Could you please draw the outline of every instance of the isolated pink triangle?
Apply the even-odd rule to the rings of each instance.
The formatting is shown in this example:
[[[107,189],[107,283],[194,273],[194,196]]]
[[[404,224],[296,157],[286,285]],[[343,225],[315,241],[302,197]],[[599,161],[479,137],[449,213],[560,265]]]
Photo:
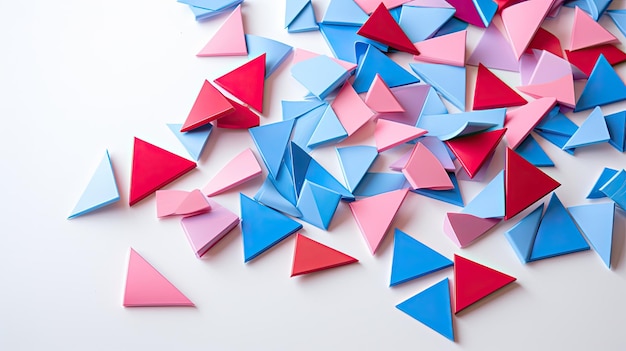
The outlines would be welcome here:
[[[156,201],[157,217],[160,218],[175,215],[178,208],[181,203],[186,199],[190,192],[179,190],[157,190],[156,193]]]
[[[417,143],[412,152],[411,156],[402,170],[403,173],[413,189],[449,190],[455,188],[443,166],[434,154],[426,147],[420,143]]]
[[[452,65],[462,67],[465,65],[466,53],[466,40],[467,30],[456,32],[442,36],[436,37],[424,41],[413,43],[420,53],[420,55],[414,56],[414,60],[432,63]]]
[[[519,90],[535,98],[548,97],[552,97],[556,98],[557,102],[568,107],[573,108],[575,107],[575,94],[573,80],[573,75],[569,74],[550,82],[518,87]]]
[[[376,75],[365,97],[365,103],[373,110],[379,113],[392,113],[396,112],[400,113],[405,111],[394,95],[379,74]]]
[[[482,218],[463,213],[447,213],[447,214],[444,220],[444,232],[455,244],[461,248],[463,248],[467,246],[484,234],[500,222],[500,219],[496,218]]]
[[[377,148],[379,153],[419,137],[427,133],[427,131],[413,126],[384,119],[378,119],[375,129],[374,135]]]
[[[126,284],[123,305],[127,307],[160,306],[196,306],[186,297],[171,283],[133,249],[131,248],[127,274]]]
[[[401,189],[369,197],[361,200],[357,200],[348,204],[360,230],[363,235],[372,254],[375,254],[403,201],[409,189]]]
[[[262,170],[254,154],[249,147],[227,163],[201,191],[208,196],[213,196],[221,193],[247,181],[261,174]]]
[[[179,205],[177,209],[175,214],[185,216],[194,215],[203,213],[211,211],[211,207],[206,196],[198,189],[196,189],[189,193],[183,201]]]
[[[501,14],[503,24],[516,57],[520,58],[532,40],[536,32],[548,13],[554,0],[528,0],[511,6],[504,9]]]
[[[585,12],[576,7],[575,14],[570,42],[570,50],[572,51],[594,46],[616,42],[619,40],[616,37],[604,28]]]
[[[294,55],[292,61],[292,65],[305,60],[322,55],[320,54],[299,48],[295,48]],[[348,71],[354,70],[357,66],[356,64],[342,60],[332,57],[328,57],[343,67]]]
[[[504,125],[507,130],[505,135],[509,146],[511,149],[515,149],[526,137],[530,132],[539,122],[556,104],[556,99],[553,97],[547,97],[532,101],[525,105],[514,110],[507,110]]]
[[[231,14],[205,46],[196,56],[202,57],[221,56],[244,56],[248,54],[243,25],[243,21],[241,11],[241,5],[239,5]]]

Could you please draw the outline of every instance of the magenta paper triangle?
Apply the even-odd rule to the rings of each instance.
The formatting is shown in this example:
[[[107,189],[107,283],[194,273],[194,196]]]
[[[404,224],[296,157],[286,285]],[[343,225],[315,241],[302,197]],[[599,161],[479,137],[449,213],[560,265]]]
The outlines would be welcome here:
[[[420,53],[420,55],[414,56],[414,60],[425,62],[452,65],[461,67],[465,65],[466,53],[466,42],[467,30],[436,37],[424,41],[413,43]]]
[[[539,122],[556,104],[556,99],[553,97],[547,97],[532,101],[525,105],[514,110],[508,110],[506,114],[504,127],[507,128],[505,136],[509,146],[511,149],[515,149],[526,137],[530,132]]]
[[[496,225],[501,221],[497,218],[482,218],[463,213],[447,213],[447,214],[444,220],[444,232],[455,244],[461,248],[467,247],[469,245]]]
[[[618,42],[618,39],[612,34],[604,28],[590,16],[579,8],[576,6],[570,42],[570,50],[573,51],[593,46]]]
[[[417,143],[410,157],[402,171],[413,189],[449,190],[455,188],[450,178],[440,162],[434,154],[426,147],[420,143]]]
[[[196,56],[202,57],[221,56],[243,56],[248,55],[241,11],[241,5],[239,5],[231,14],[205,46]]]
[[[519,59],[526,50],[533,38],[539,27],[547,15],[551,7],[554,0],[528,0],[511,6],[504,9],[501,13],[502,21],[515,55]]]
[[[365,97],[365,102],[369,107],[371,109],[379,113],[385,113],[404,112],[404,109],[379,74],[376,75]]]
[[[517,89],[535,98],[552,97],[556,99],[559,104],[572,108],[574,108],[576,103],[575,98],[575,94],[572,74],[569,74],[553,81],[545,83],[517,87]]]
[[[218,173],[201,191],[208,196],[213,196],[221,193],[247,181],[261,174],[262,172],[261,168],[254,154],[249,147],[230,161]]]
[[[427,133],[427,131],[410,125],[404,124],[383,119],[379,119],[376,124],[374,135],[378,153],[382,152],[399,145],[415,139]]]
[[[176,215],[187,216],[194,215],[207,212],[211,210],[211,207],[206,196],[198,189],[196,189],[189,193],[187,197],[181,202],[176,210]]]
[[[181,203],[186,199],[190,192],[179,190],[157,190],[156,193],[156,201],[157,217],[160,218],[175,215],[178,208]]]

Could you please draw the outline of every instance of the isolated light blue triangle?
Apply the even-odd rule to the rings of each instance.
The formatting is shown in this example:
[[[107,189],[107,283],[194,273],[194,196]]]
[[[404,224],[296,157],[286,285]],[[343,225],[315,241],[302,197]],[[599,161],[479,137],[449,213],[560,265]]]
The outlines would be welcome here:
[[[296,121],[292,138],[292,141],[304,150],[308,152],[313,150],[307,146],[309,141],[321,119],[328,105],[329,104],[325,103],[306,113],[297,119]]]
[[[529,134],[524,140],[515,150],[515,151],[526,160],[535,166],[539,167],[543,166],[550,167],[554,166],[553,162],[541,147],[537,141]]]
[[[314,95],[320,99],[324,99],[328,94],[343,84],[349,75],[348,71],[342,66],[327,56],[320,55],[315,57],[299,62],[292,66],[291,71],[292,76],[298,81]]]
[[[301,217],[302,215],[299,210],[278,191],[274,185],[272,181],[271,176],[268,176],[261,187],[254,196],[254,199],[264,205],[272,208],[276,210],[297,218]]]
[[[285,23],[284,25],[286,29],[297,17],[304,9],[304,8],[310,4],[311,0],[286,0],[285,5]]]
[[[399,21],[399,25],[413,43],[419,42],[431,38],[453,15],[457,11],[453,8],[418,7],[414,6],[403,5]]]
[[[617,173],[603,185],[599,190],[603,193],[617,204],[617,205],[626,210],[626,171],[622,169]]]
[[[457,178],[454,173],[448,173],[449,176],[454,187],[453,189],[445,190],[419,189],[414,189],[410,191],[425,196],[461,207],[465,206],[460,190]]]
[[[355,53],[355,43],[359,42],[366,43],[373,45],[384,51],[388,51],[388,46],[379,43],[359,35],[357,33],[361,26],[334,25],[321,23],[319,26],[321,32],[329,47],[336,58],[356,64],[357,62],[357,57]]]
[[[527,263],[529,262],[533,246],[541,220],[544,204],[542,204],[521,220],[514,226],[505,233],[505,235],[511,246],[522,263]]]
[[[540,130],[536,130],[536,133],[540,136],[556,146],[560,149],[566,144],[570,137],[562,135],[549,132],[541,132]],[[562,150],[572,155],[574,155],[575,150],[576,149],[573,148],[569,149]]]
[[[321,229],[327,230],[334,215],[338,205],[341,200],[341,195],[335,192],[305,180],[297,206],[302,214],[302,220],[303,220]]]
[[[611,260],[614,220],[614,203],[599,203],[597,204],[591,204],[569,207],[568,210],[594,249],[598,254],[609,269],[611,268]]]
[[[432,329],[452,341],[454,340],[449,281],[447,277],[445,279],[410,298],[396,306],[400,310]]]
[[[602,53],[598,59],[590,75],[581,95],[576,104],[574,112],[578,112],[598,106],[604,105],[620,101],[626,99],[626,86]]]
[[[353,87],[357,93],[367,92],[377,73],[390,88],[419,82],[420,80],[370,44],[363,57],[359,62],[354,82]]]
[[[368,172],[363,177],[361,181],[352,194],[359,197],[368,197],[384,193],[409,187],[407,180],[402,173],[386,173]]]
[[[426,98],[420,115],[428,115],[447,114],[448,111],[443,102],[437,93],[434,88],[431,87]]]
[[[539,260],[581,251],[588,250],[589,246],[568,212],[562,204],[558,197],[553,193],[545,213],[539,226],[530,258],[531,261]]]
[[[455,33],[466,29],[469,25],[468,23],[460,20],[456,18],[452,17],[435,33],[434,37],[444,36],[445,35]]]
[[[453,266],[453,262],[439,253],[400,230],[395,228],[394,247],[391,272],[390,286],[395,286],[413,279],[415,279],[442,269]]]
[[[464,112],[452,114],[428,115],[422,115],[417,122],[416,126],[423,129],[428,130],[427,136],[435,136],[440,138],[466,134],[471,131],[475,132],[479,131],[501,129],[503,126],[506,114],[506,109],[501,108],[499,109],[493,109]]]
[[[339,161],[348,190],[353,192],[357,187],[365,175],[368,170],[376,159],[378,155],[377,147],[358,145],[357,146],[353,146],[338,148],[336,150]]]
[[[605,120],[609,131],[610,137],[609,143],[616,149],[621,152],[624,152],[626,148],[626,111],[621,111],[616,113],[605,116]]]
[[[590,192],[586,198],[590,199],[594,199],[603,198],[607,196],[599,189],[603,186],[616,174],[618,173],[618,170],[613,169],[609,168],[604,168],[601,174]]]
[[[309,1],[307,5],[304,8],[295,18],[289,25],[287,29],[289,33],[297,33],[311,31],[315,31],[319,29],[315,16],[314,10],[311,2]]]
[[[324,113],[311,137],[307,145],[310,148],[314,148],[339,142],[347,138],[348,134],[339,120],[331,106],[329,104]]]
[[[424,63],[413,63],[409,65],[415,73],[427,83],[434,87],[441,95],[449,101],[461,111],[465,111],[466,99],[465,100],[466,90],[466,71],[465,67],[459,67],[448,65]]]
[[[612,19],[617,28],[619,29],[622,34],[626,36],[626,11],[620,10],[612,10],[607,12],[608,16]]]
[[[362,26],[369,17],[357,4],[354,0],[331,0],[322,19],[322,23],[341,25],[349,25]]]
[[[211,134],[213,127],[211,123],[194,129],[188,132],[179,132],[183,124],[167,124],[168,128],[170,129],[185,148],[191,157],[197,162],[200,158],[203,150]]]
[[[253,200],[240,193],[240,203],[242,220],[241,225],[243,240],[244,254],[245,262],[248,262],[264,252],[290,235],[301,229],[302,225],[280,213]]]
[[[104,155],[77,203],[68,218],[69,219],[77,217],[88,213],[118,201],[120,197],[115,177],[108,152],[106,150]]]
[[[252,138],[270,174],[275,177],[278,173],[279,168],[284,156],[285,150],[290,138],[294,123],[294,120],[288,120],[260,126],[248,129]]]
[[[549,115],[545,118],[539,122],[535,129],[542,131],[565,136],[570,137],[578,130],[578,126],[562,113],[559,112],[553,115]]]
[[[281,101],[282,113],[283,120],[294,119],[298,118],[304,115],[314,109],[324,104],[324,102],[318,99],[312,99],[308,100],[304,100],[294,101],[283,100]]]
[[[501,170],[485,187],[461,212],[483,218],[500,218],[505,216],[505,193],[504,170]]]
[[[264,53],[266,54],[265,65],[265,78],[267,78],[283,63],[292,51],[292,47],[281,42],[267,38],[249,34],[245,35],[248,53],[248,58],[252,59],[257,57]]]
[[[600,107],[596,107],[563,147],[564,149],[581,147],[609,141],[610,137],[608,128]]]

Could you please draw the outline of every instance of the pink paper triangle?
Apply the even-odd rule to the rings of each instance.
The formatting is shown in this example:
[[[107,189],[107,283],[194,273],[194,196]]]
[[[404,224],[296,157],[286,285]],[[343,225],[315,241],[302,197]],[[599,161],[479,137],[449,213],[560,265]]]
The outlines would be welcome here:
[[[207,198],[200,190],[196,189],[189,193],[187,197],[181,202],[176,210],[176,215],[189,216],[198,214],[210,211],[211,207],[209,203]]]
[[[127,274],[126,284],[123,305],[127,307],[160,306],[196,306],[160,273],[134,250],[131,248]]]
[[[207,199],[211,207],[211,211],[206,213],[181,219],[181,224],[194,251],[196,257],[200,258],[213,246],[239,224],[239,217],[229,210],[223,207],[218,203],[211,199]]]
[[[262,172],[261,168],[254,154],[249,147],[230,161],[218,173],[201,191],[208,196],[213,196],[221,193],[247,181],[261,174]]]
[[[379,113],[385,113],[404,112],[404,109],[379,74],[376,75],[366,95],[365,102],[371,109]]]
[[[444,64],[463,67],[465,65],[466,43],[467,30],[456,32],[442,36],[436,37],[423,41],[414,44],[420,53],[420,55],[414,56],[414,60],[432,63]]]
[[[346,83],[341,89],[331,106],[344,128],[349,136],[353,134],[370,120],[374,115],[374,114],[356,92],[350,83]]]
[[[427,133],[427,131],[410,125],[404,124],[383,119],[379,119],[376,124],[374,136],[377,148],[379,153],[419,137]]]
[[[494,25],[487,27],[474,50],[468,59],[467,64],[477,66],[481,63],[487,67],[493,69],[498,69],[517,72],[519,68],[518,59],[501,31]]]
[[[444,220],[444,232],[455,244],[461,248],[466,247],[478,238],[484,234],[500,222],[500,219],[494,218],[486,218],[486,219],[463,213],[447,213],[447,214]]]
[[[542,51],[527,85],[533,85],[547,83],[563,77],[572,75],[572,65],[567,61],[547,51]]]
[[[402,171],[405,176],[411,185],[413,189],[422,189],[445,190],[453,189],[454,186],[447,173],[435,155],[426,147],[420,143],[417,143],[408,161]]]
[[[526,50],[539,27],[547,15],[551,7],[554,0],[528,0],[511,6],[504,9],[501,14],[502,20],[510,42],[516,57],[519,59]]]
[[[292,65],[293,65],[302,61],[322,55],[320,54],[299,48],[296,48],[292,60]],[[342,60],[333,57],[329,57],[334,61],[343,67],[348,71],[354,70],[358,65]]]
[[[156,193],[156,199],[157,217],[160,218],[175,215],[178,208],[181,203],[189,194],[189,192],[180,190],[157,190]]]
[[[560,78],[550,82],[518,87],[519,90],[535,98],[550,97],[554,97],[559,104],[572,108],[575,108],[575,94],[572,74],[571,73]]]
[[[507,110],[504,125],[507,130],[505,136],[511,149],[515,149],[526,137],[530,132],[539,122],[556,104],[556,99],[553,97],[547,97],[532,101],[525,105],[514,110]]]
[[[221,56],[244,56],[248,54],[243,25],[243,21],[241,11],[241,5],[239,5],[231,14],[205,46],[196,56],[202,57]]]
[[[573,51],[593,46],[618,42],[618,39],[587,14],[576,6],[570,42],[570,50]]]

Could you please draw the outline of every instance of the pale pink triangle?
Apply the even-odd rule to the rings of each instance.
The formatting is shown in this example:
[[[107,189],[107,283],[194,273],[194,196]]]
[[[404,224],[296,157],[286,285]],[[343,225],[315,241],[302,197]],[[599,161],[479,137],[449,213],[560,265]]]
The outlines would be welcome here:
[[[538,62],[538,57],[533,54],[523,54],[519,61],[519,65],[520,79],[522,85],[528,85],[536,66]]]
[[[444,0],[413,0],[408,2],[404,5],[408,6],[419,7],[442,8],[452,8],[454,7]]]
[[[463,213],[447,213],[447,214],[444,220],[444,232],[455,244],[461,248],[466,247],[478,238],[484,234],[500,222],[500,219],[494,218],[482,218]]]
[[[409,189],[402,189],[384,193],[352,202],[348,204],[360,230],[363,235],[372,254],[375,254],[390,226]]]
[[[208,199],[212,211],[206,213],[181,219],[181,224],[194,251],[196,257],[200,258],[212,247],[227,234],[238,225],[240,220],[238,216],[215,201]]]
[[[501,15],[504,26],[515,55],[519,59],[526,49],[533,38],[536,32],[548,13],[554,0],[530,0],[521,2],[506,8],[502,11]]]
[[[410,1],[411,0],[354,0],[359,6],[362,10],[368,14],[370,14],[377,8],[380,3],[383,3],[387,9],[390,9],[401,6],[401,5]]]
[[[468,59],[466,64],[477,66],[481,63],[489,68],[513,71],[518,71],[519,67],[518,60],[505,37],[496,25],[490,25],[485,30],[474,50]]]
[[[404,109],[379,74],[376,75],[365,97],[365,103],[373,110],[379,113],[385,113],[404,112]]]
[[[536,64],[530,79],[526,85],[533,85],[547,83],[565,76],[572,76],[572,65],[567,61],[547,51],[542,51],[542,52]]]
[[[587,14],[576,6],[570,44],[570,50],[573,51],[593,46],[618,42],[618,39]]]
[[[550,82],[518,87],[519,90],[535,98],[550,97],[554,97],[559,104],[572,108],[575,108],[575,94],[572,74],[571,73],[560,78]]]
[[[549,111],[553,107],[556,105],[556,99],[553,97],[545,97],[530,102],[525,105],[514,110],[507,110],[504,125],[507,130],[505,135],[510,148],[515,149],[526,137],[530,132]]]
[[[344,128],[349,136],[354,133],[371,119],[374,114],[356,92],[350,83],[345,83],[332,103],[332,108]]]
[[[426,130],[409,125],[383,119],[379,119],[376,123],[375,131],[374,134],[376,146],[379,153],[387,150],[396,146],[417,138],[427,133]]]
[[[159,306],[196,306],[185,296],[170,282],[160,273],[133,249],[131,248],[127,274],[125,290],[123,302],[123,306],[128,307]]]
[[[156,201],[157,217],[161,218],[174,215],[176,211],[181,203],[189,194],[189,192],[180,190],[157,190],[156,193]]]
[[[302,61],[322,55],[320,54],[299,48],[296,48],[294,55],[292,59],[292,65]],[[332,57],[328,57],[343,67],[348,71],[354,70],[358,65],[342,60]]]
[[[420,53],[420,55],[414,56],[414,60],[432,63],[444,64],[463,67],[465,65],[466,51],[466,40],[467,30],[457,32],[433,38],[423,41],[414,44]]]
[[[408,161],[402,170],[403,173],[413,189],[449,190],[455,188],[447,173],[438,159],[429,149],[420,143],[417,143]]]
[[[227,164],[218,173],[201,191],[208,196],[213,196],[221,193],[247,181],[261,174],[262,172],[261,168],[254,154],[250,148],[248,148],[240,153]]]
[[[244,56],[248,54],[243,25],[243,20],[241,12],[241,5],[239,5],[231,14],[205,46],[196,56],[202,57],[219,56]]]
[[[176,215],[180,215],[187,216],[194,215],[210,211],[211,207],[206,196],[198,189],[196,189],[189,193],[187,197],[182,201],[176,210]]]

